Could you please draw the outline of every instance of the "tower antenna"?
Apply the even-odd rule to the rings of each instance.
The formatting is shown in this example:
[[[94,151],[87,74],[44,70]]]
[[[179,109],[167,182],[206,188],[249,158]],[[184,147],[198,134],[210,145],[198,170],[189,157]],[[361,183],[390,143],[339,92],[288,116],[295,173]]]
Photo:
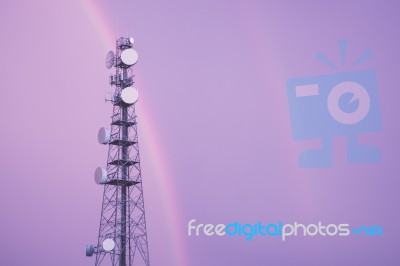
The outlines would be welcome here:
[[[115,73],[110,76],[109,83],[115,90],[113,96],[110,101],[113,106],[110,128],[101,128],[98,133],[99,144],[108,145],[107,167],[97,167],[94,175],[96,183],[104,187],[103,197],[97,245],[86,245],[86,256],[96,255],[95,266],[110,265],[117,266],[150,265],[143,192],[139,153],[138,136],[135,108],[139,96],[138,91],[134,86],[133,66],[138,61],[138,54],[133,48],[134,39],[130,37],[122,37],[116,40],[116,52],[110,51],[106,57],[106,68],[115,67]]]

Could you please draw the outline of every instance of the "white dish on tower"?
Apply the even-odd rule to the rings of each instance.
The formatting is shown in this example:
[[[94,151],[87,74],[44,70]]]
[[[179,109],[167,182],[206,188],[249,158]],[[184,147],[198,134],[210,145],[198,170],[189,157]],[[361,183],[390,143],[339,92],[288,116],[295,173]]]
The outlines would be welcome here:
[[[95,176],[94,174],[95,182],[98,184],[105,184],[107,182],[108,174],[106,169],[101,167],[97,167],[95,171]]]
[[[114,240],[109,238],[107,239],[105,239],[102,244],[103,249],[108,252],[112,251],[115,247],[115,245],[116,245]]]
[[[98,134],[98,140],[100,144],[108,144],[110,142],[111,134],[110,129],[102,127],[102,128],[99,129]]]
[[[122,51],[121,55],[121,59],[124,64],[130,66],[135,64],[138,60],[138,54],[134,49],[130,48]]]
[[[124,103],[125,102],[127,104],[132,104],[136,103],[139,97],[138,90],[137,88],[131,87],[127,87],[123,89],[121,93],[121,97]]]

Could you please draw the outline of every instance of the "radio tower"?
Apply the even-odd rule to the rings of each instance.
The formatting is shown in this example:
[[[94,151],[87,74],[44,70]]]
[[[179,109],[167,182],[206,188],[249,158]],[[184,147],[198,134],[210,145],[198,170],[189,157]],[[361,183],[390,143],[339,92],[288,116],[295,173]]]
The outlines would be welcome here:
[[[98,167],[95,172],[95,179],[96,183],[104,186],[102,207],[97,245],[86,245],[86,256],[96,255],[95,265],[111,265],[115,266],[150,265],[145,217],[143,190],[139,155],[138,136],[135,111],[135,104],[138,99],[138,90],[133,87],[134,79],[132,67],[138,61],[138,54],[132,47],[134,38],[120,38],[116,40],[116,52],[109,51],[106,58],[106,68],[116,67],[115,75],[111,75],[109,82],[115,89],[112,98],[106,100],[111,102],[113,106],[110,129],[101,127],[98,134],[98,139],[101,144],[109,145],[107,163],[105,168]]]

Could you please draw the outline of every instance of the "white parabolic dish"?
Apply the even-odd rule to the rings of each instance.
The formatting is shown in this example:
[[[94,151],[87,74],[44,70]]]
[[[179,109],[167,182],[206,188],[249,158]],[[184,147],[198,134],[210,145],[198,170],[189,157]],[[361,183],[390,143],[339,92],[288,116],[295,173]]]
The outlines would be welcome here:
[[[130,48],[122,51],[121,55],[121,59],[123,63],[129,66],[134,65],[138,60],[138,54],[134,49]]]
[[[95,171],[95,176],[94,174],[95,182],[98,184],[105,184],[107,181],[107,171],[106,169],[101,167],[97,167]]]
[[[102,244],[104,250],[110,252],[108,251],[112,251],[115,247],[115,242],[114,240],[109,238],[110,239],[105,239]]]
[[[139,96],[138,93],[138,89],[133,87],[127,87],[122,90],[121,95],[122,100],[127,104],[132,104],[136,102],[137,102]]]
[[[103,127],[99,129],[98,136],[98,140],[100,144],[108,144],[110,141],[111,133],[109,129]]]

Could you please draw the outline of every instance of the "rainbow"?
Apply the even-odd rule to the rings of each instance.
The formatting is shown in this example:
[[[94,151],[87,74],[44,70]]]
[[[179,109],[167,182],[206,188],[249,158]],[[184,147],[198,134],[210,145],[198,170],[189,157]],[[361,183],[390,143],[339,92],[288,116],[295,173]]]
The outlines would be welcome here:
[[[188,265],[185,247],[181,237],[184,226],[181,221],[183,221],[177,198],[176,197],[174,182],[172,172],[168,167],[167,158],[163,153],[160,142],[160,138],[156,132],[159,132],[151,122],[150,109],[142,97],[140,101],[140,130],[143,134],[140,135],[141,142],[145,144],[149,156],[149,160],[153,162],[154,168],[154,172],[159,193],[164,204],[163,208],[165,212],[165,220],[170,233],[169,238],[171,242],[169,244],[173,250],[174,265],[180,266],[184,266]],[[108,18],[104,13],[99,3],[94,0],[82,0],[81,5],[89,20],[102,43],[107,50],[114,47],[116,36],[113,31]]]

